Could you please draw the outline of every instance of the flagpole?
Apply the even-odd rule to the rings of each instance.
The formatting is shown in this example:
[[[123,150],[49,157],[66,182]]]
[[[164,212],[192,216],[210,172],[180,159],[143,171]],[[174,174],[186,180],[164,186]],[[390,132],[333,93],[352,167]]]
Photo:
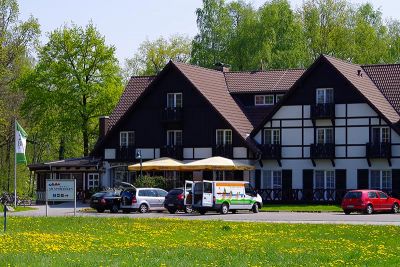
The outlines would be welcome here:
[[[15,117],[14,119],[14,140],[15,138],[14,147],[15,145],[14,154],[14,207],[18,206],[17,205],[17,181],[16,176],[17,178],[17,158],[16,154],[17,150],[17,141],[16,137],[17,129],[17,122]]]

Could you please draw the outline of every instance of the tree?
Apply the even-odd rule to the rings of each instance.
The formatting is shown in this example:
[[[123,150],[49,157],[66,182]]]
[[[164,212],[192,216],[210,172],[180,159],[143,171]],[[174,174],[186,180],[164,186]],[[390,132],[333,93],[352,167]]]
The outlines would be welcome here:
[[[169,60],[184,62],[188,62],[190,58],[191,42],[188,37],[180,35],[173,35],[168,40],[160,37],[154,41],[145,40],[140,46],[137,53],[130,59],[126,59],[123,74],[124,77],[127,81],[131,75],[154,75],[161,71],[162,69]]]
[[[23,94],[14,88],[15,83],[24,71],[30,68],[32,64],[30,53],[34,46],[40,33],[38,21],[31,16],[27,21],[21,21],[18,19],[19,11],[19,7],[16,0],[5,0],[0,2],[0,186],[4,189],[10,191],[10,184],[13,162],[12,154],[14,137],[13,130],[13,124],[14,118],[19,118],[19,106],[23,99]]]
[[[23,110],[26,116],[41,127],[37,131],[43,133],[37,135],[43,138],[40,142],[59,143],[59,157],[69,156],[88,155],[90,147],[95,142],[97,135],[98,116],[111,113],[122,91],[122,86],[117,59],[114,54],[116,48],[105,45],[105,39],[90,22],[85,28],[74,25],[62,27],[50,33],[48,43],[39,49],[38,62],[34,70],[21,81],[20,86],[25,89],[27,97],[23,105]],[[79,139],[83,149],[78,152],[73,149],[75,143]]]

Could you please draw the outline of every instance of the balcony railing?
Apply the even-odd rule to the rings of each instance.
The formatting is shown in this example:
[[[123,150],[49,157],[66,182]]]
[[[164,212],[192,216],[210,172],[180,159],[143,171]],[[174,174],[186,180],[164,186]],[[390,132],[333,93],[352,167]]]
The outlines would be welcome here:
[[[311,159],[334,159],[335,157],[335,144],[331,143],[326,143],[324,144],[311,144],[310,151],[310,155]]]
[[[262,152],[262,159],[281,159],[281,150],[282,152],[281,145],[279,144],[263,144],[259,146]]]
[[[233,158],[233,146],[231,145],[217,145],[213,147],[213,156],[219,156],[229,158]]]
[[[323,103],[321,104],[317,104],[311,105],[311,118],[314,119],[334,119],[335,117],[335,104],[333,103]]]
[[[369,158],[391,158],[392,154],[391,149],[391,143],[387,142],[381,142],[377,143],[367,143],[366,146],[366,157]]]
[[[166,123],[171,122],[181,122],[183,119],[183,109],[180,107],[167,107],[162,110],[162,121]]]
[[[163,157],[168,157],[180,160],[184,159],[183,158],[183,147],[181,146],[165,146],[160,148],[160,156]]]
[[[135,160],[136,147],[132,146],[128,146],[126,147],[118,147],[116,150],[116,160],[125,161],[131,161]]]

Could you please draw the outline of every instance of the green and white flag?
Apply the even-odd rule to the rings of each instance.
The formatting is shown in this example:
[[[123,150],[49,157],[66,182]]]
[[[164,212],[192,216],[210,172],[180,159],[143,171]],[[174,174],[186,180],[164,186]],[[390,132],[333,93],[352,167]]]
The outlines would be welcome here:
[[[17,163],[27,163],[25,154],[26,144],[27,134],[24,130],[19,124],[20,123],[16,122],[15,142],[16,164]]]

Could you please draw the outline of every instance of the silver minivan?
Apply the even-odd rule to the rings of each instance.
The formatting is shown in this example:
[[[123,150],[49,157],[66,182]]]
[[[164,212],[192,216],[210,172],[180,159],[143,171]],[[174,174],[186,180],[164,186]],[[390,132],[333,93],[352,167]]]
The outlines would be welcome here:
[[[159,188],[137,188],[131,187],[133,188],[128,188],[124,189],[121,193],[121,203],[120,207],[124,213],[134,212],[138,211],[141,213],[146,213],[152,210],[162,211],[165,210],[164,205],[165,196],[167,195],[167,191]]]

